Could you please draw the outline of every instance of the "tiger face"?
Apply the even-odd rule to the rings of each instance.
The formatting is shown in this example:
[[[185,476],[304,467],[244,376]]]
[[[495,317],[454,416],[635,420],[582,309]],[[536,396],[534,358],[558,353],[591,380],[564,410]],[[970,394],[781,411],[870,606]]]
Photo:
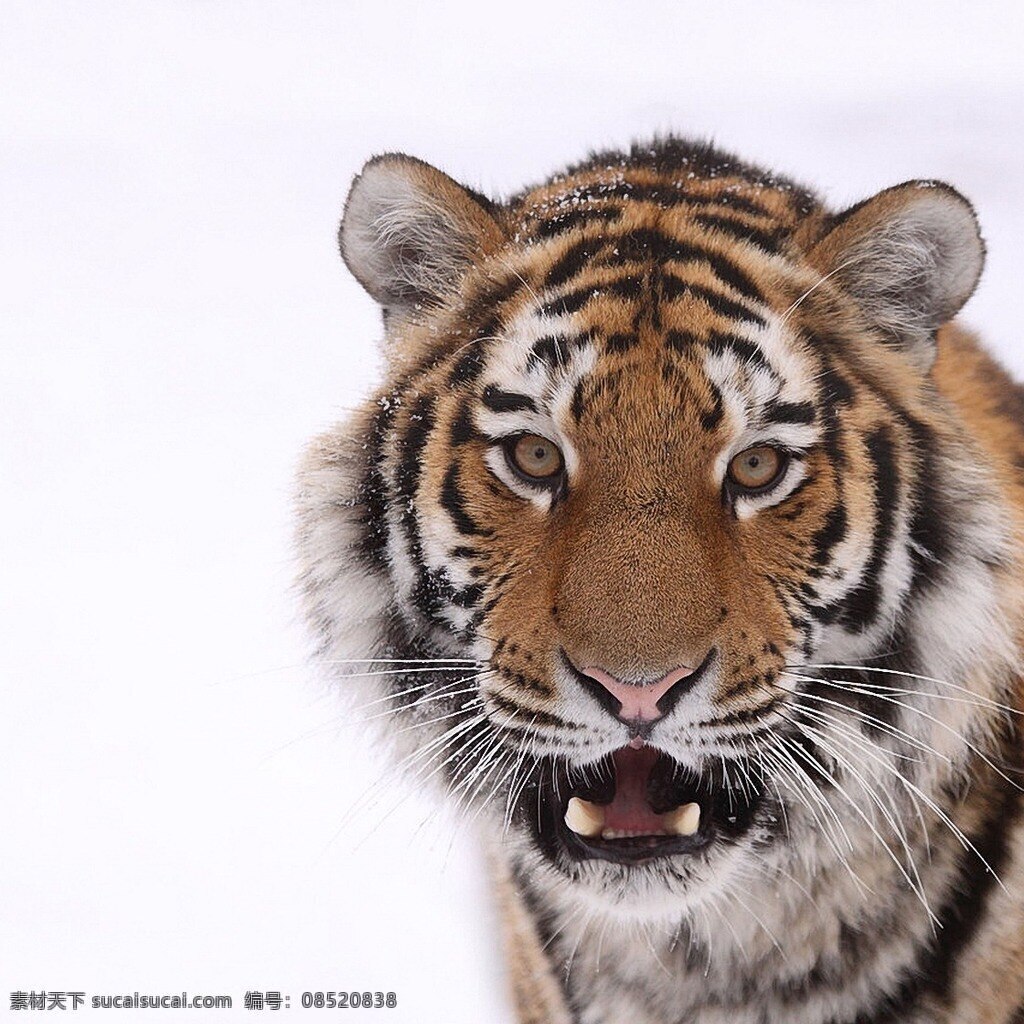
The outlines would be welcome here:
[[[971,295],[984,255],[971,207],[950,188],[926,181],[897,186],[838,216],[827,213],[809,192],[707,149],[674,144],[595,160],[499,206],[407,156],[372,160],[353,186],[341,231],[348,266],[385,309],[388,384],[348,427],[319,441],[304,469],[300,533],[307,607],[325,659],[399,659],[380,694],[411,771],[442,778],[456,803],[493,821],[519,870],[563,895],[635,916],[657,916],[702,903],[762,868],[783,847],[801,847],[801,856],[855,860],[878,836],[855,837],[828,792],[847,771],[879,776],[916,742],[959,757],[943,730],[963,708],[929,706],[931,720],[905,718],[848,667],[840,687],[824,667],[931,665],[939,676],[1000,643],[989,623],[1008,538],[992,482],[935,391],[930,376],[937,330]],[[855,755],[869,741],[882,767]],[[914,786],[930,786],[933,768],[924,766]]]

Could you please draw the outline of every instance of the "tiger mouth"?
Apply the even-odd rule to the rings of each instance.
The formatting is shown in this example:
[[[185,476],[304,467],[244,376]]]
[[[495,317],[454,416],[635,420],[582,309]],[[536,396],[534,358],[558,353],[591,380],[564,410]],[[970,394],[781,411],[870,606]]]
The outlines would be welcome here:
[[[760,781],[725,764],[717,771],[700,775],[650,745],[622,747],[595,764],[581,770],[552,764],[540,785],[534,812],[540,844],[552,851],[555,846],[575,861],[598,859],[625,865],[639,865],[659,858],[700,853],[719,840],[735,839],[750,827],[764,796]]]

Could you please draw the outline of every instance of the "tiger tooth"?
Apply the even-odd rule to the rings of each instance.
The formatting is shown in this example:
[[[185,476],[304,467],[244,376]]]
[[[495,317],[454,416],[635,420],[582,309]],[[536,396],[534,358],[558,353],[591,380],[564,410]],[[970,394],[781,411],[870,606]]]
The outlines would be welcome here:
[[[569,801],[564,820],[567,827],[576,834],[590,838],[600,836],[604,827],[605,816],[604,809],[598,805],[577,797],[572,797]]]
[[[680,806],[673,810],[662,815],[661,820],[665,831],[671,834],[681,836],[691,836],[698,831],[700,824],[700,804],[692,802]]]

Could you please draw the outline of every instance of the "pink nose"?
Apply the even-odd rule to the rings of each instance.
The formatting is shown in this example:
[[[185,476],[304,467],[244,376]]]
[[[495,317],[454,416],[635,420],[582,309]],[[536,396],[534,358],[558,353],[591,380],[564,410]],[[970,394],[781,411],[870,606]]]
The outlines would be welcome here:
[[[617,715],[621,720],[629,722],[654,722],[665,714],[657,705],[675,685],[693,674],[697,670],[684,666],[675,669],[657,681],[639,685],[622,682],[600,668],[588,667],[580,670],[582,674],[594,680],[616,700],[620,705]]]

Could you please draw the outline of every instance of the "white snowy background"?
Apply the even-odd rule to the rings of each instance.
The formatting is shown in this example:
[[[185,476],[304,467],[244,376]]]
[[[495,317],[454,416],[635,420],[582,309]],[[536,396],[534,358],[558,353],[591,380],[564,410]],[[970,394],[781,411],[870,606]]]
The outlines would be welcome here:
[[[403,149],[492,194],[508,193],[588,151],[666,129],[703,136],[815,185],[838,206],[915,175],[948,179],[975,201],[990,248],[985,280],[963,315],[1024,376],[1018,309],[1024,260],[1024,30],[1020,3],[736,3],[395,3],[1,2],[0,9],[0,1015],[14,989],[233,994],[237,1009],[203,1019],[237,1019],[246,989],[290,992],[292,1016],[318,1013],[298,1008],[303,990],[396,990],[399,1008],[349,1014],[407,1024],[502,1024],[509,1020],[483,875],[470,832],[456,832],[428,797],[391,788],[361,813],[348,812],[381,775],[381,758],[307,668],[290,594],[290,496],[295,459],[308,436],[344,414],[377,380],[378,311],[344,271],[336,252],[335,227],[349,182],[368,155]],[[162,1011],[160,1020],[197,1020],[195,1013]]]

